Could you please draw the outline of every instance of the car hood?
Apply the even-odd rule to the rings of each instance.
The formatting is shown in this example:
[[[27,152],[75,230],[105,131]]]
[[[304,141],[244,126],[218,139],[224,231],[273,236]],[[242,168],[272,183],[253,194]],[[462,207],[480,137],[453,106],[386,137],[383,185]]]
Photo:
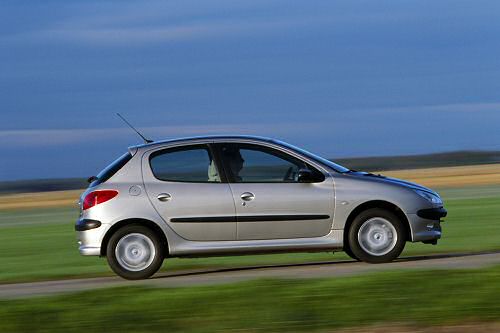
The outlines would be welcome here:
[[[436,192],[424,186],[411,182],[395,178],[388,177],[378,174],[369,173],[369,172],[352,171],[346,174],[352,177],[361,178],[366,180],[369,179],[375,182],[384,183],[388,183],[397,185],[408,188],[424,191],[431,193],[435,195],[439,195]]]

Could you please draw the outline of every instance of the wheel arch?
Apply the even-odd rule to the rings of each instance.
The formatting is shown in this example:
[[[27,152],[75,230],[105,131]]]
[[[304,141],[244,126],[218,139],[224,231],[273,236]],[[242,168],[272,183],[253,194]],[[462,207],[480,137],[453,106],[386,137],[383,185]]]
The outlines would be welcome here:
[[[411,227],[408,219],[404,212],[396,205],[390,202],[382,200],[371,200],[363,203],[357,206],[349,215],[347,219],[344,227],[343,238],[343,244],[344,248],[349,247],[348,237],[350,228],[354,220],[360,213],[369,209],[375,208],[384,209],[389,211],[395,214],[403,223],[406,229],[406,240],[408,241],[412,239],[411,232]]]
[[[168,241],[166,236],[163,230],[157,224],[150,220],[138,218],[130,218],[114,223],[106,233],[101,243],[100,256],[106,256],[106,252],[108,243],[111,237],[115,232],[123,227],[134,224],[144,226],[148,228],[157,234],[160,238],[165,251],[165,256],[168,256],[169,250]]]

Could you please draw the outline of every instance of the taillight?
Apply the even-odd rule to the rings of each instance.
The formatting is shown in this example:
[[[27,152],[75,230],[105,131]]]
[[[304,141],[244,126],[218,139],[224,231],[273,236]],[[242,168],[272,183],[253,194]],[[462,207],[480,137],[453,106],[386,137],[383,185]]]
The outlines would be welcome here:
[[[83,203],[83,208],[81,209],[85,210],[110,200],[118,195],[118,191],[114,190],[99,190],[91,192],[85,196]]]

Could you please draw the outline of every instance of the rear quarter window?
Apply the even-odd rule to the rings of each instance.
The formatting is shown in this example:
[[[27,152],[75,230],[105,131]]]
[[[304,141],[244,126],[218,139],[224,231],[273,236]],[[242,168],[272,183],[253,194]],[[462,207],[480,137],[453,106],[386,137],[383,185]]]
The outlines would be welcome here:
[[[93,187],[103,183],[107,181],[132,159],[132,155],[128,152],[121,156],[109,165],[104,169],[97,175],[97,179],[93,181],[90,185],[90,187]]]

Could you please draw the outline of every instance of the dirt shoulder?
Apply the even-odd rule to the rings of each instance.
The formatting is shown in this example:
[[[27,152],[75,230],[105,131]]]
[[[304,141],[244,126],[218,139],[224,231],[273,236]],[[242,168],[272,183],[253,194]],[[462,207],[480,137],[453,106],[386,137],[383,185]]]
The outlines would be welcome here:
[[[48,295],[113,287],[134,286],[144,286],[166,288],[225,284],[258,279],[300,279],[333,278],[343,276],[359,276],[371,273],[394,271],[434,270],[475,269],[491,267],[500,265],[500,251],[479,253],[464,253],[427,255],[404,257],[390,263],[373,265],[350,260],[296,264],[253,266],[246,267],[167,272],[158,273],[151,279],[135,281],[127,281],[115,276],[95,278],[89,278],[62,280],[8,284],[0,284],[0,299],[7,298],[22,298],[40,295]]]
[[[383,174],[391,177],[404,179],[433,188],[451,188],[471,186],[496,185],[500,185],[500,164],[493,164],[489,165],[463,166],[457,167],[435,168],[423,169],[405,170],[381,172]]]

